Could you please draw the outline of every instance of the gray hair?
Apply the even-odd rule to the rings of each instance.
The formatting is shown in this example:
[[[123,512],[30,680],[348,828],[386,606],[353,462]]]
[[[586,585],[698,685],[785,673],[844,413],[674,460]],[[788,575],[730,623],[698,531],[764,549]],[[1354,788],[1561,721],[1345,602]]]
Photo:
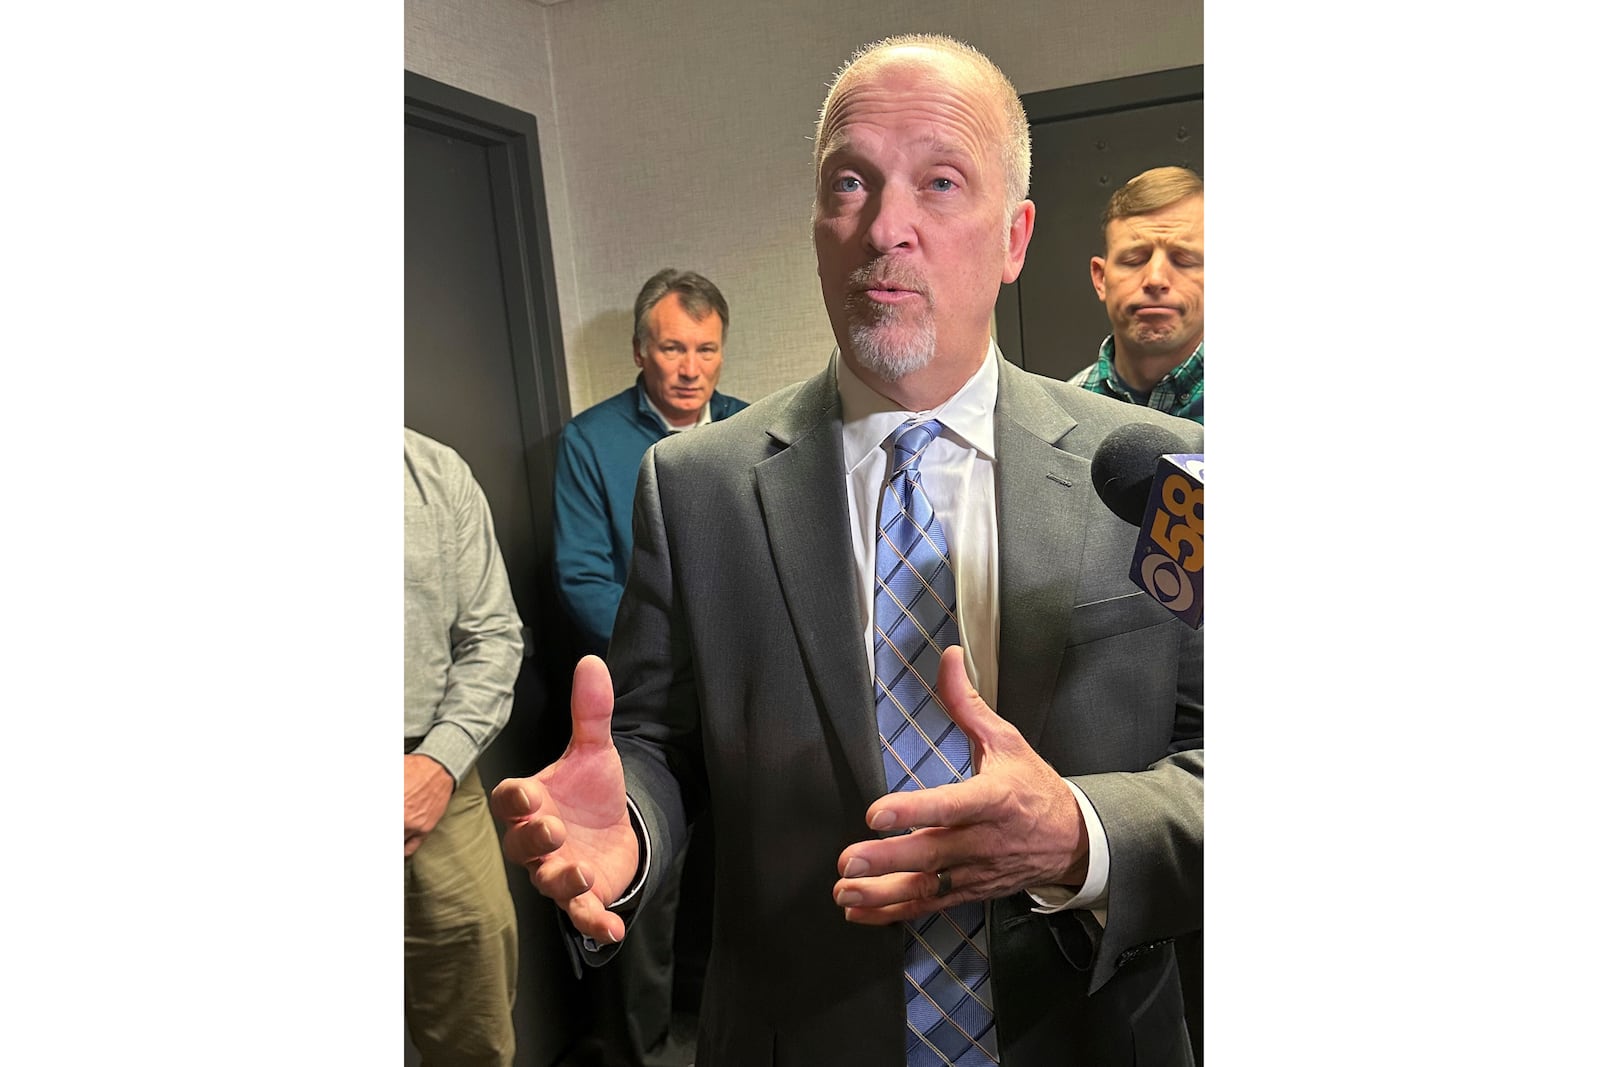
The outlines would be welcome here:
[[[634,307],[635,321],[633,339],[636,344],[643,345],[647,334],[647,317],[652,308],[669,294],[676,294],[688,314],[697,322],[714,310],[721,319],[725,338],[729,321],[729,312],[726,300],[714,284],[696,272],[665,268],[653,275],[644,285],[637,296]]]

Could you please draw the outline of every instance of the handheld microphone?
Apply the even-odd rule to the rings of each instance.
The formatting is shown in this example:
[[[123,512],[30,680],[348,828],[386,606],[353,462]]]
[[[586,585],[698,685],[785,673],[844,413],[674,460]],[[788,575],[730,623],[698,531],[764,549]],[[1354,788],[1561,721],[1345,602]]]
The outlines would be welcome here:
[[[1127,423],[1108,433],[1091,460],[1091,481],[1102,502],[1123,521],[1140,528],[1129,573],[1130,580],[1192,628],[1203,625],[1203,513],[1204,454],[1186,452],[1187,444],[1170,430],[1144,423]]]

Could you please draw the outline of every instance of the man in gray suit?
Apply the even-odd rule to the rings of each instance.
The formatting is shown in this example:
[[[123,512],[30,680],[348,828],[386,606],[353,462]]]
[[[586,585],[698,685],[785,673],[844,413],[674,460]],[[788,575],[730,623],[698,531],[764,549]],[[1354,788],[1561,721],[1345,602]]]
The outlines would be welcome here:
[[[735,417],[655,447],[639,472],[633,564],[606,664],[590,656],[574,674],[572,740],[562,758],[533,777],[503,781],[492,798],[507,853],[568,916],[591,963],[603,962],[699,817],[712,819],[718,842],[716,900],[697,1061],[700,1066],[1002,1064],[1008,1067],[1192,1063],[1171,939],[1200,925],[1203,790],[1202,639],[1128,581],[1135,532],[1101,505],[1089,480],[1090,457],[1109,430],[1130,420],[1161,425],[1202,451],[1198,425],[1021,372],[1001,358],[988,333],[999,285],[1019,275],[1033,227],[1027,121],[1012,85],[981,53],[941,36],[891,38],[859,52],[831,86],[817,128],[814,233],[821,287],[839,349],[819,376],[766,397]]]

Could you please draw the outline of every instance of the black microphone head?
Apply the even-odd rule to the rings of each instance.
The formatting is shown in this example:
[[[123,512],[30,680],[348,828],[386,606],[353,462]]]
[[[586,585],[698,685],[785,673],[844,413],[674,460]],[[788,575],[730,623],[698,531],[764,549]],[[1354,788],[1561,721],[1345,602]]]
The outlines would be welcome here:
[[[1161,455],[1189,453],[1193,450],[1182,438],[1168,429],[1142,422],[1130,422],[1116,428],[1106,435],[1091,460],[1091,481],[1100,498],[1111,511],[1124,521],[1135,526],[1142,525],[1157,466]]]

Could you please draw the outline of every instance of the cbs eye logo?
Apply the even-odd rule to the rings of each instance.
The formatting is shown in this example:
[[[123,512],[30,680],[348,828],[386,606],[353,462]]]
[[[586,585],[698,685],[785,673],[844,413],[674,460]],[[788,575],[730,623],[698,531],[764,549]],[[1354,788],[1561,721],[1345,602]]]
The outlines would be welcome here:
[[[1199,572],[1203,566],[1203,486],[1193,485],[1179,473],[1168,475],[1162,486],[1160,505],[1155,511],[1150,522],[1151,541],[1167,555],[1151,552],[1142,561],[1141,572],[1144,586],[1173,612],[1183,612],[1193,605],[1195,597],[1189,574]]]

